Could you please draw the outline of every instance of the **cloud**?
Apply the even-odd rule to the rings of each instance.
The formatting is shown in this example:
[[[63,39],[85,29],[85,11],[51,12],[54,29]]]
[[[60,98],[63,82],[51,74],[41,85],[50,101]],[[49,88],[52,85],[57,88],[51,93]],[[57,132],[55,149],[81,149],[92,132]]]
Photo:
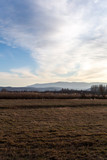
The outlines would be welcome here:
[[[7,86],[7,84],[10,86],[19,86],[19,87],[28,85],[32,83],[32,84],[35,83],[35,80],[38,80],[38,77],[31,73],[30,69],[28,68],[19,68],[17,69],[11,69],[11,71],[9,72],[0,72],[0,78],[1,76],[0,80],[0,84],[4,86]],[[8,80],[8,84],[7,82]]]
[[[38,78],[33,74],[31,72],[29,68],[20,68],[16,69],[11,69],[11,72],[19,75],[22,77],[27,78],[33,78],[31,79],[36,78],[34,79]]]
[[[39,66],[36,75],[41,82],[44,81],[66,80],[75,81],[79,80],[84,81],[107,81],[106,73],[107,67],[106,63],[107,59],[106,53],[107,47],[106,48],[107,38],[107,2],[104,0],[101,1],[97,0],[63,0],[59,1],[55,0],[35,0],[37,1],[30,0],[14,2],[9,0],[7,5],[6,5],[6,0],[4,0],[5,2],[2,2],[2,8],[4,5],[4,11],[5,15],[2,12],[0,23],[0,34],[3,38],[6,44],[12,46],[17,46],[25,48],[29,50],[31,54],[31,56]],[[33,78],[31,71],[23,70],[23,75],[25,76],[29,75]],[[16,70],[12,69],[11,72],[17,73],[22,72],[20,69]],[[100,63],[100,69],[98,68]],[[6,18],[4,22],[4,17]]]

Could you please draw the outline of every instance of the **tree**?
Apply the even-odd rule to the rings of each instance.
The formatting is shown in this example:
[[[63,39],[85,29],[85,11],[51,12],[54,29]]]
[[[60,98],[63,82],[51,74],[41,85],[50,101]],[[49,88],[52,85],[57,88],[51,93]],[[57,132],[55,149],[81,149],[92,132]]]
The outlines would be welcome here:
[[[102,95],[103,98],[105,98],[106,92],[106,87],[102,85],[99,85],[99,89],[100,95]]]
[[[95,85],[91,86],[91,91],[94,96],[97,95],[101,95],[104,99],[107,93],[107,86],[105,86],[101,84],[99,85]]]

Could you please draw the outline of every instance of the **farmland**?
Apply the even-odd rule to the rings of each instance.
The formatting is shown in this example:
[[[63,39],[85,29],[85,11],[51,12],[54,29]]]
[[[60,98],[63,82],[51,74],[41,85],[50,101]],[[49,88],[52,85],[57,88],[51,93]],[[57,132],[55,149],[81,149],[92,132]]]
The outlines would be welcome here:
[[[97,160],[106,160],[107,154],[107,99],[0,99],[0,159],[3,160]]]

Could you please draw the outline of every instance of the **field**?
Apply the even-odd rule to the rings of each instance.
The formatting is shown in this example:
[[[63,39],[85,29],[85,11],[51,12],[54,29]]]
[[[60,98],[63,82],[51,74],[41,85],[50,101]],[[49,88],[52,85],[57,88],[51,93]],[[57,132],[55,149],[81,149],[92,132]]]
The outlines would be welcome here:
[[[0,160],[106,160],[107,158],[107,99],[46,99],[0,99]]]

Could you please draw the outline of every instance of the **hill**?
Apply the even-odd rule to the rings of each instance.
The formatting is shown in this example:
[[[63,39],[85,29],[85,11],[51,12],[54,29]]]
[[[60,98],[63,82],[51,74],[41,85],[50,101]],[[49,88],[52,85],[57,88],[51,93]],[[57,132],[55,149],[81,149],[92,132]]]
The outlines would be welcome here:
[[[37,84],[39,83],[35,84],[29,86],[27,87],[40,88],[50,88],[48,87],[57,88],[65,88],[77,90],[85,90],[89,89],[92,85],[101,85],[99,84],[107,85],[107,83],[95,82],[91,83],[81,82],[57,82],[53,83],[47,83]]]

